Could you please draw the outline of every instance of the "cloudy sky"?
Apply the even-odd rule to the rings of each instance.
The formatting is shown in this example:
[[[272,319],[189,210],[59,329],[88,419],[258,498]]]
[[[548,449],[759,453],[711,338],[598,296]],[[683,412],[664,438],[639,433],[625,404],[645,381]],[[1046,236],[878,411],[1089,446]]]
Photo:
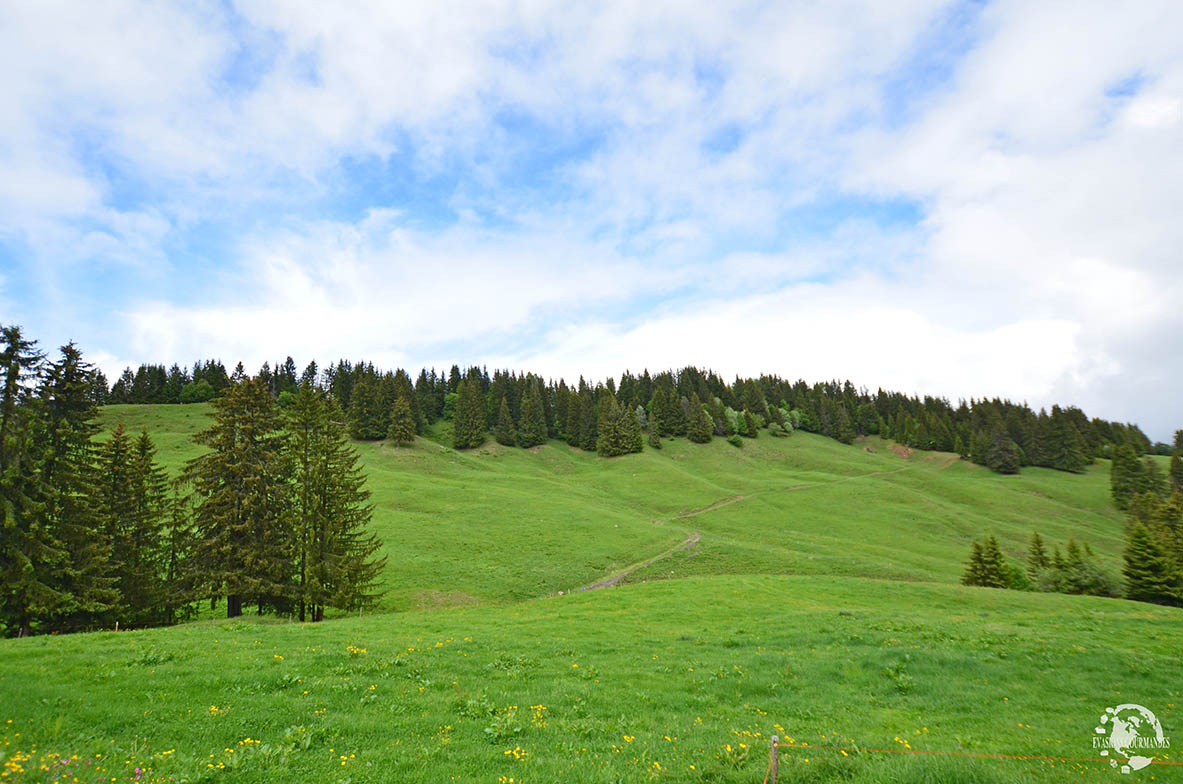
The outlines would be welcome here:
[[[1002,395],[1039,405],[1074,402],[1092,415],[1139,422],[1153,438],[1166,440],[1183,422],[1183,11],[1179,0],[995,2],[586,3],[490,0],[463,4],[276,2],[0,2],[0,323],[19,323],[47,349],[73,339],[110,374],[143,361],[186,364],[211,355],[257,368],[264,360],[369,358],[386,367],[480,363],[572,377],[696,364],[729,374],[767,373],[957,397]]]

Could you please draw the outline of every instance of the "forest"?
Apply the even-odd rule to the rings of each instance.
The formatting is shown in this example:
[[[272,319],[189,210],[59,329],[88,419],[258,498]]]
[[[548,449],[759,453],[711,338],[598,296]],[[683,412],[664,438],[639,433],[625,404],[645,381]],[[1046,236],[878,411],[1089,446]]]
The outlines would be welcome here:
[[[505,445],[532,447],[559,438],[578,448],[612,456],[641,450],[643,443],[660,449],[660,438],[684,436],[697,443],[723,437],[740,447],[743,438],[783,437],[798,429],[852,444],[860,436],[879,435],[915,449],[952,452],[999,473],[1014,473],[1028,465],[1078,473],[1098,458],[1109,458],[1118,447],[1126,447],[1136,455],[1172,453],[1170,445],[1152,443],[1137,425],[1091,418],[1072,405],[1034,412],[1027,404],[992,398],[961,400],[955,407],[947,399],[854,387],[852,382],[793,383],[773,374],[725,381],[718,373],[693,367],[650,374],[628,372],[602,382],[547,380],[533,373],[481,368],[420,369],[413,383],[407,370],[381,370],[369,362],[340,360],[321,371],[313,361],[300,372],[291,356],[273,365],[265,363],[256,375],[283,408],[303,382],[322,388],[343,408],[351,437],[361,440],[392,438],[402,443],[440,419],[453,422],[455,448],[474,448],[490,437]],[[203,360],[187,370],[179,366],[141,365],[136,371],[128,368],[108,391],[101,376],[95,389],[102,403],[183,403],[209,400],[248,375],[241,361],[229,375],[220,360]]]
[[[0,327],[0,531],[0,631],[11,636],[129,626],[166,625],[192,616],[201,601],[225,600],[228,617],[241,616],[244,606],[319,622],[327,606],[347,610],[368,606],[379,596],[375,586],[386,560],[375,555],[381,544],[366,530],[371,514],[366,488],[334,398],[310,383],[299,387],[282,412],[264,381],[244,378],[223,388],[213,402],[212,425],[195,437],[208,451],[188,463],[180,477],[170,478],[157,464],[150,434],[128,435],[120,424],[106,439],[98,439],[97,409],[106,392],[99,374],[72,343],[62,347],[58,358],[49,361],[15,326]]]

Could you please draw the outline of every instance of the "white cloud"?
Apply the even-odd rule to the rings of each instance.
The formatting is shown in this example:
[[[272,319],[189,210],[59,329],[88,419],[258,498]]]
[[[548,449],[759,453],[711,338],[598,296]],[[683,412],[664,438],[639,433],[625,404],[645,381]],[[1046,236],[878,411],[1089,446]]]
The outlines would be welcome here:
[[[102,350],[152,361],[219,355],[256,364],[289,351],[324,359],[363,355],[386,363],[457,360],[538,364],[542,372],[619,372],[623,366],[694,364],[817,378],[838,376],[915,391],[1081,402],[1092,414],[1141,420],[1160,438],[1183,421],[1178,397],[1141,398],[1127,387],[1176,389],[1183,384],[1173,337],[1183,331],[1178,249],[1183,246],[1183,61],[1183,11],[1171,0],[1120,6],[1103,2],[992,2],[972,21],[967,52],[952,51],[949,78],[905,97],[909,110],[893,115],[891,92],[926,80],[924,47],[955,11],[944,2],[751,4],[485,2],[466,10],[423,4],[357,6],[251,0],[234,5],[135,3],[9,7],[0,30],[0,169],[0,234],[36,249],[24,263],[50,302],[69,303],[95,264],[128,270],[119,310],[128,329]],[[298,222],[288,213],[329,198],[342,157],[385,156],[408,152],[414,176],[453,175],[458,224],[432,231],[379,204],[364,219]],[[232,263],[209,273],[220,285],[217,301],[185,302],[140,286],[148,276],[168,276],[178,235],[204,225],[235,225]],[[843,197],[915,203],[921,225],[891,227],[846,216],[794,233],[795,208]],[[528,118],[560,139],[596,138],[595,148],[540,174],[518,168],[535,138],[516,135],[505,114]]]

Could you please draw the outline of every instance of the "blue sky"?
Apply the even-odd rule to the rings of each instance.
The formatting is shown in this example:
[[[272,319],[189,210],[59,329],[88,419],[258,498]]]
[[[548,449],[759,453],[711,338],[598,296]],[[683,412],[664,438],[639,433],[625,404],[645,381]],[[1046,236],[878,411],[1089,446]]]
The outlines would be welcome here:
[[[5,4],[0,43],[6,78],[0,102],[0,322],[21,324],[48,349],[72,338],[110,374],[140,362],[246,361],[363,358],[408,367],[474,362],[573,377],[696,363],[730,374],[768,372],[957,397],[1001,395],[1041,405],[1074,402],[1093,415],[1139,422],[1158,439],[1183,426],[1179,255],[1183,193],[1183,13],[1176,3],[985,2],[811,3],[491,3],[463,14],[431,4],[377,4],[335,10],[313,2],[185,3]]]

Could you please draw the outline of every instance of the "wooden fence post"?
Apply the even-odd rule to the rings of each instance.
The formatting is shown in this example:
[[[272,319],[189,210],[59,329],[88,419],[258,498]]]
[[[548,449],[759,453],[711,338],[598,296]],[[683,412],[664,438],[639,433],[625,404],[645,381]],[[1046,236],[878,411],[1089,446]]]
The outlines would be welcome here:
[[[776,784],[778,779],[779,754],[778,743],[778,736],[774,735],[771,738],[770,765],[770,771],[768,780],[770,784]]]

